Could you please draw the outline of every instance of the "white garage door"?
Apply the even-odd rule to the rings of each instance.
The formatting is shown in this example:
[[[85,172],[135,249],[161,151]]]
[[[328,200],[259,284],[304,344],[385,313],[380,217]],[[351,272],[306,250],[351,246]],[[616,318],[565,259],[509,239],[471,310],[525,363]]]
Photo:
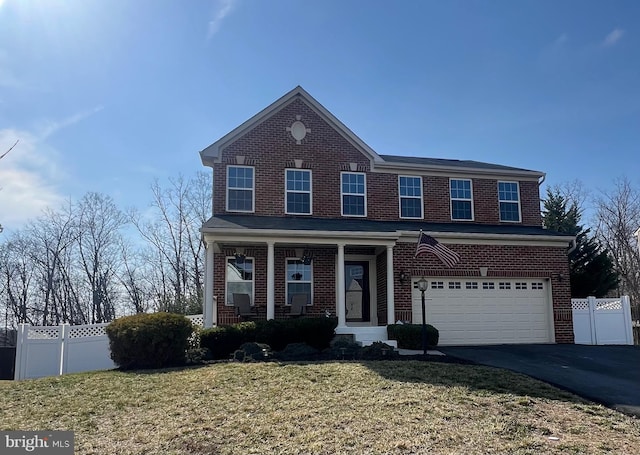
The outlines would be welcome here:
[[[427,323],[439,329],[440,345],[506,344],[523,343],[544,343],[551,342],[551,309],[549,301],[548,282],[541,279],[491,279],[474,277],[470,278],[439,278],[427,279],[429,288],[425,291]],[[422,324],[421,294],[416,285],[417,278],[414,277],[412,297],[413,323]]]

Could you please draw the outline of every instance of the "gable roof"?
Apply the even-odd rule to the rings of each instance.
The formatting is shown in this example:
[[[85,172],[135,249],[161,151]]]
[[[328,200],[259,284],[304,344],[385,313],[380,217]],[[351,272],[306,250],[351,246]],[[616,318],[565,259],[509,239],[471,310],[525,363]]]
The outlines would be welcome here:
[[[319,115],[320,117],[332,127],[356,148],[372,161],[381,161],[379,155],[322,105],[299,85],[292,90],[212,144],[207,147],[200,152],[201,159],[204,165],[211,166],[215,163],[220,161],[221,149],[228,144],[234,141],[288,104],[296,99],[300,99]]]
[[[296,87],[200,152],[202,163],[207,166],[212,166],[221,161],[221,151],[224,147],[237,139],[293,101],[299,99],[313,110],[336,131],[340,134],[358,150],[370,159],[372,171],[377,168],[402,171],[419,170],[424,172],[445,173],[455,172],[477,174],[508,175],[516,177],[537,180],[546,176],[543,172],[469,160],[461,160],[389,155],[379,155],[343,123],[300,86]]]
[[[430,170],[455,171],[470,171],[485,173],[493,173],[526,175],[530,174],[531,177],[537,178],[544,177],[544,173],[537,171],[496,164],[489,163],[470,160],[461,160],[423,157],[414,157],[390,155],[379,155],[384,160],[384,164],[379,164],[379,167],[405,167],[409,166],[414,169],[418,168],[422,168]]]

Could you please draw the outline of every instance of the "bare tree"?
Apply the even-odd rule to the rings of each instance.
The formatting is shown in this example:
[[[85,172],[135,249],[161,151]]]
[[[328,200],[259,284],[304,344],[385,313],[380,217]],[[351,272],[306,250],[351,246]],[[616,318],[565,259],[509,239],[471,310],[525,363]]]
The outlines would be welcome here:
[[[36,306],[34,302],[35,282],[35,270],[29,251],[32,245],[22,233],[18,232],[13,234],[10,240],[0,246],[0,274],[2,282],[1,288],[3,296],[5,326],[13,326],[20,323],[34,323],[33,314]]]
[[[211,204],[211,192],[208,180],[199,174],[187,181],[182,176],[169,180],[169,187],[163,188],[156,180],[151,187],[153,198],[151,209],[146,219],[136,212],[131,214],[131,220],[150,247],[147,258],[154,266],[153,288],[156,299],[156,309],[184,313],[200,312],[202,308],[203,280],[203,250],[199,230],[205,220]]]
[[[132,246],[121,239],[119,246],[121,265],[118,277],[120,283],[123,287],[128,298],[127,301],[131,306],[135,313],[143,313],[149,310],[153,299],[149,277],[153,276],[153,272],[150,268],[141,251],[134,251]]]
[[[99,193],[91,192],[85,195],[75,207],[77,213],[76,222],[76,234],[79,257],[79,263],[89,287],[91,303],[91,323],[99,323],[111,321],[115,316],[115,309],[116,277],[119,259],[120,230],[126,223],[126,217],[116,206],[111,197]]]
[[[59,324],[65,322],[79,324],[87,322],[86,313],[82,307],[77,288],[77,282],[73,268],[73,254],[72,249],[77,236],[74,227],[74,219],[71,204],[57,211],[47,209],[41,217],[27,225],[25,234],[33,246],[29,253],[35,269],[39,288],[39,296],[41,303],[38,307],[33,309],[33,318],[43,325]]]
[[[640,226],[640,191],[631,184],[626,177],[616,181],[615,188],[609,192],[603,192],[596,201],[597,234],[601,242],[611,254],[617,271],[621,277],[620,288],[621,293],[628,294],[635,302],[640,302],[640,252],[638,246],[638,240],[634,235]]]

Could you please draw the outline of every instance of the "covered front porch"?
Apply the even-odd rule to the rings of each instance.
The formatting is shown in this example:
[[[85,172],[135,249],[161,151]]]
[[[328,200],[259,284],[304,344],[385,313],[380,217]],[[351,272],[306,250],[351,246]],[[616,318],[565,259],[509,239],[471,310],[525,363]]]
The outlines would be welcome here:
[[[236,323],[243,319],[237,313],[237,301],[240,294],[247,296],[252,309],[251,319],[282,319],[292,317],[338,317],[337,334],[359,334],[363,337],[386,339],[386,323],[398,320],[395,304],[394,247],[398,239],[397,232],[328,232],[306,231],[266,232],[262,228],[259,233],[252,229],[210,232],[203,228],[204,240],[206,246],[204,323],[206,327]],[[305,306],[303,315],[292,314],[292,300],[302,295]]]

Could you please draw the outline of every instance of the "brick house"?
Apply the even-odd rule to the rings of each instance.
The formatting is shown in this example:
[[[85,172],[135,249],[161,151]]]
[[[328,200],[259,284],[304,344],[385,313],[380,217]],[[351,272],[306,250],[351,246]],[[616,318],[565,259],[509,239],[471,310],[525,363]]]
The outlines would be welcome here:
[[[426,320],[439,329],[441,345],[467,344],[573,342],[567,250],[574,244],[574,238],[545,230],[541,226],[539,186],[545,175],[541,172],[479,162],[377,154],[301,87],[297,87],[199,153],[204,165],[213,168],[213,215],[201,228],[206,247],[205,326],[238,322],[237,308],[242,300],[256,318],[288,318],[303,305],[307,316],[337,315],[337,333],[350,333],[363,342],[386,339],[386,323],[399,321],[422,322],[421,295],[416,284],[423,276],[428,282]],[[457,256],[457,263],[446,266],[438,256],[429,253],[414,257],[421,230]]]

